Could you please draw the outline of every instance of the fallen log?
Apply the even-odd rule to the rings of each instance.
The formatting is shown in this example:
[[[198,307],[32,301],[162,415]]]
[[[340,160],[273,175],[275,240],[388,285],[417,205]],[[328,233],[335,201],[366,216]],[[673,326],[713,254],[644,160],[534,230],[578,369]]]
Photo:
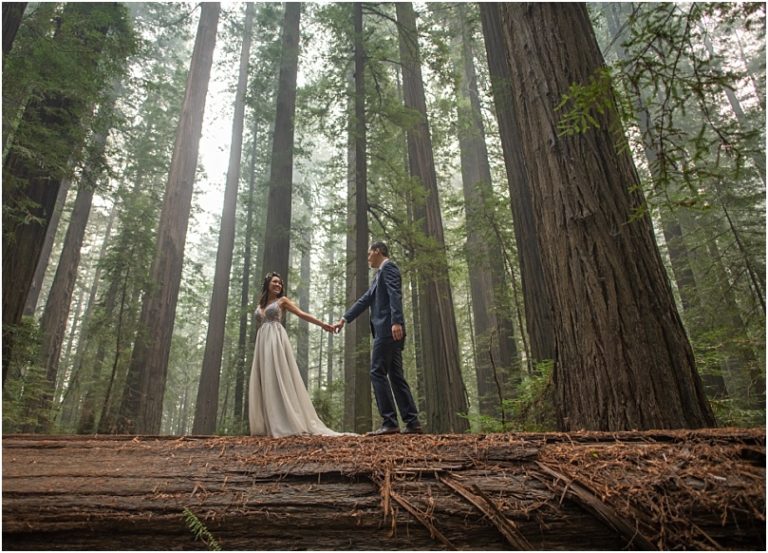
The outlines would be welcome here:
[[[399,435],[379,437],[293,437],[277,439],[254,437],[52,436],[12,435],[3,437],[3,550],[205,549],[190,528],[192,515],[199,520],[210,539],[226,550],[421,550],[454,549],[490,550],[711,549],[765,550],[765,429],[712,429],[708,430],[605,433],[520,433],[477,435]]]

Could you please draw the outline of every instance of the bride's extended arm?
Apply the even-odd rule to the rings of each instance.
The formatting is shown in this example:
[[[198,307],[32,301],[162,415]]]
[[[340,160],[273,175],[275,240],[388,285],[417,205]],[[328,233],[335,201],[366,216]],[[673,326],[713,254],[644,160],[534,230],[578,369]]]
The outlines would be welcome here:
[[[330,332],[333,328],[331,325],[321,321],[312,315],[304,312],[287,297],[285,296],[280,299],[280,307],[289,311],[304,320],[321,327],[326,331]]]

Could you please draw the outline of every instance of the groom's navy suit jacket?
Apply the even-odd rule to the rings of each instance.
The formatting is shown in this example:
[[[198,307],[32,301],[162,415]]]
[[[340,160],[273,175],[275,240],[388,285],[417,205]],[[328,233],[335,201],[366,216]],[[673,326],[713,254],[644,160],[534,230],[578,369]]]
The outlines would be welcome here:
[[[343,316],[347,322],[351,322],[367,308],[371,308],[370,324],[374,339],[392,339],[391,325],[396,324],[403,325],[403,334],[405,338],[405,323],[402,306],[401,277],[399,268],[389,259],[379,270],[371,286],[349,309]]]

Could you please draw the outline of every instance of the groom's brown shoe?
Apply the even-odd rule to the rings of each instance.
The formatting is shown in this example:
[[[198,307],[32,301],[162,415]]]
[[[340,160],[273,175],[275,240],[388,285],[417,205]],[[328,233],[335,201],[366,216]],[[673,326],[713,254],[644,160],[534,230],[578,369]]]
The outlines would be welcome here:
[[[384,435],[400,433],[399,427],[389,427],[384,426],[374,431],[368,432],[365,436],[380,436]]]
[[[423,430],[421,426],[419,425],[409,425],[404,428],[403,427],[402,433],[405,434],[423,434]]]

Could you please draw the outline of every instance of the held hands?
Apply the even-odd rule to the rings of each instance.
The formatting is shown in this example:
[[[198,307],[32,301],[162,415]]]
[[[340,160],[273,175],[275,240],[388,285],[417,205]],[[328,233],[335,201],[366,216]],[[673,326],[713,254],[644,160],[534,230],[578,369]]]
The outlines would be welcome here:
[[[343,327],[345,323],[344,319],[340,319],[337,323],[333,324],[323,322],[319,325],[323,328],[323,330],[327,332],[331,332],[335,334],[339,333]]]
[[[342,318],[338,322],[333,325],[332,326],[334,334],[338,334],[344,326],[346,321]]]

